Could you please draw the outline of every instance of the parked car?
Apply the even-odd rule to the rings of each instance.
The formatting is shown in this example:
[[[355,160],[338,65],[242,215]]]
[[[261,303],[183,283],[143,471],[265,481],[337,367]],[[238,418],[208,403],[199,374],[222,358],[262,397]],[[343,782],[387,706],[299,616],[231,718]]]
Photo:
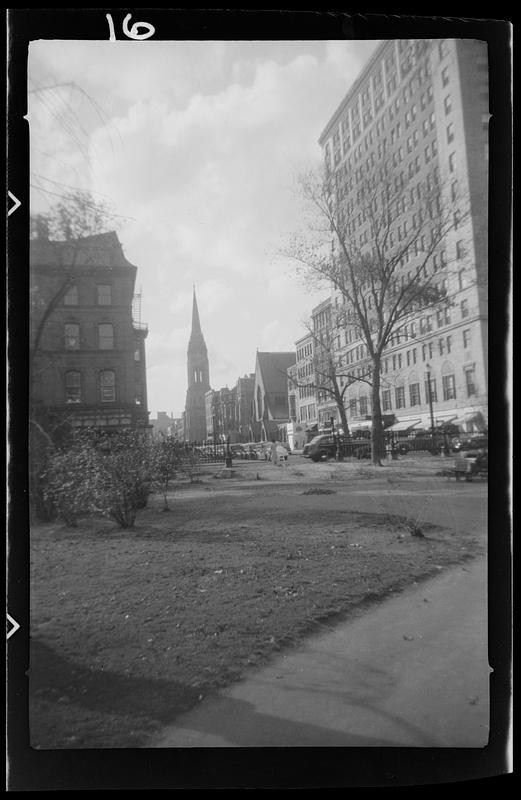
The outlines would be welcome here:
[[[306,454],[315,462],[328,458],[336,458],[337,444],[343,456],[353,456],[359,459],[371,457],[371,444],[365,438],[356,440],[350,439],[346,442],[340,436],[337,443],[337,438],[330,434],[316,436],[309,444]]]
[[[462,436],[457,436],[452,439],[451,446],[457,452],[466,451],[483,450],[488,451],[488,437],[483,435],[471,436]]]
[[[233,458],[240,459],[245,459],[249,457],[243,445],[239,444],[231,444],[230,447],[231,453]]]

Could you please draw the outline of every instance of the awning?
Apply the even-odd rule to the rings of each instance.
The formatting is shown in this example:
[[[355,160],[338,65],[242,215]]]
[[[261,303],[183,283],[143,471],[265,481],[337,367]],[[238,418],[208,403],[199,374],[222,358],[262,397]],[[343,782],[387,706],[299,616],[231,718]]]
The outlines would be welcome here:
[[[352,430],[364,430],[362,429],[370,430],[372,426],[372,420],[366,420],[364,421],[349,423],[349,429]]]
[[[455,420],[457,419],[457,414],[451,414],[447,415],[440,415],[436,416],[435,420],[436,424],[446,424],[451,423]]]
[[[472,422],[479,430],[486,430],[486,422],[484,417],[481,411],[477,410],[476,411],[468,412],[457,418],[453,422],[453,424],[461,426]]]
[[[413,420],[400,420],[393,424],[393,425],[386,429],[388,431],[405,431],[413,428],[420,424],[421,419],[417,419]]]

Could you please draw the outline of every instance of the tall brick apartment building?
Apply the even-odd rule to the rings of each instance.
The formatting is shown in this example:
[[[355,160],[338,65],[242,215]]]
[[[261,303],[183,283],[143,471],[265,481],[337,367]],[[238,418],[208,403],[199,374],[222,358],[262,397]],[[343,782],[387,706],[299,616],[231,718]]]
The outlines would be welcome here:
[[[133,301],[137,268],[126,259],[116,233],[110,232],[70,241],[52,241],[41,233],[30,242],[31,296],[31,414],[41,417],[42,413],[56,421],[67,420],[74,427],[92,427],[110,430],[148,427],[145,345],[148,330],[146,325],[133,318]]]
[[[346,211],[351,221],[350,235],[362,244],[367,240],[369,224],[355,206],[365,167],[372,169],[385,158],[392,159],[398,178],[439,186],[442,207],[456,194],[467,199],[470,214],[452,229],[427,268],[452,299],[452,306],[441,312],[419,312],[398,329],[383,359],[381,400],[383,414],[395,414],[400,429],[429,425],[428,378],[430,374],[434,416],[438,422],[452,421],[468,432],[488,425],[487,357],[488,313],[487,309],[488,285],[487,240],[488,218],[488,68],[486,44],[473,40],[388,40],[379,46],[327,124],[319,140],[327,167],[343,195]],[[368,385],[357,381],[348,390],[345,403],[353,428],[364,423],[371,412]],[[352,330],[339,333],[338,348],[354,373],[364,360],[364,346]],[[416,224],[415,190],[397,211],[396,233]],[[400,268],[404,281],[414,264],[414,253]],[[332,290],[331,297],[333,312],[342,302],[342,297]],[[318,404],[319,418],[331,412]]]

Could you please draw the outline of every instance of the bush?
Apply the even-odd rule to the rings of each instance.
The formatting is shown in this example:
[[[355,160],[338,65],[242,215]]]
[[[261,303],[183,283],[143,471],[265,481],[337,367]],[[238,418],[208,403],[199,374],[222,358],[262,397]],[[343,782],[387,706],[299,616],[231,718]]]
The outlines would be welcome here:
[[[75,436],[71,447],[53,454],[46,474],[46,495],[53,503],[64,520],[69,524],[75,524],[78,518],[86,514],[98,513],[113,519],[122,528],[133,527],[138,509],[145,505],[149,489],[152,463],[151,443],[142,433],[135,431],[125,431],[111,434],[101,434],[93,432],[82,432]]]

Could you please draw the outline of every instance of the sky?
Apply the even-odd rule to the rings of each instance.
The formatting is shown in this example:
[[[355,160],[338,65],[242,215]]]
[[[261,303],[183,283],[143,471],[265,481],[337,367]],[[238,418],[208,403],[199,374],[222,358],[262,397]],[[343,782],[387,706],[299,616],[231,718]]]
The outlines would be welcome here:
[[[184,409],[187,388],[186,355],[191,323],[192,293],[195,284],[202,328],[208,349],[211,388],[232,387],[240,376],[254,372],[256,351],[290,351],[306,331],[305,324],[313,307],[327,296],[327,290],[310,289],[284,252],[303,215],[296,191],[297,175],[321,163],[320,134],[379,42],[371,41],[145,41],[34,41],[29,50],[29,95],[31,212],[44,211],[70,188],[82,188],[111,203],[118,235],[127,259],[138,267],[136,291],[141,293],[141,321],[149,324],[146,343],[148,406],[153,418],[162,410],[179,417]]]

